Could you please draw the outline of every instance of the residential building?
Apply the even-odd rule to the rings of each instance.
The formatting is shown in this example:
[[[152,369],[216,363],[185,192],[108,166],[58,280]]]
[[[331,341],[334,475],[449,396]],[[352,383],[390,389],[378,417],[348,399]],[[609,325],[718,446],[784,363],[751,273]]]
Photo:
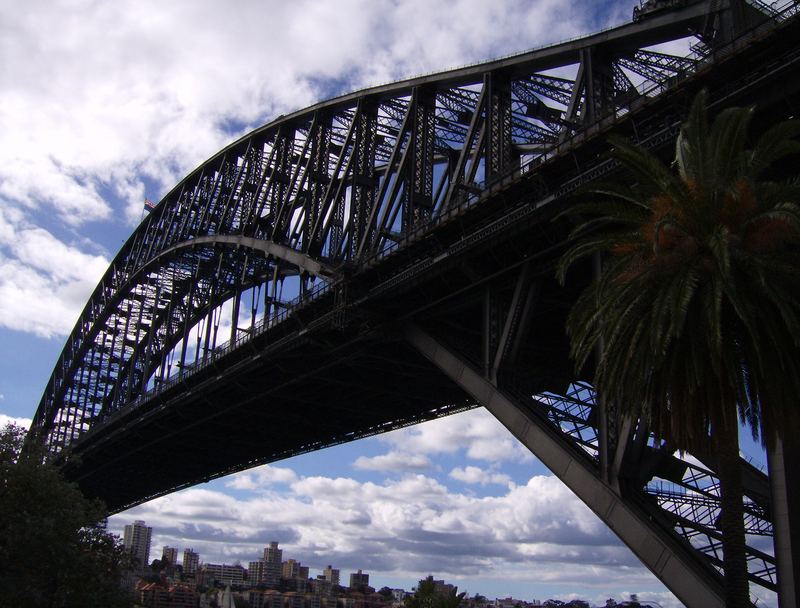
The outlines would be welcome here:
[[[394,588],[396,589],[392,589],[392,598],[394,603],[403,603],[405,599],[409,595],[404,589],[398,588]]]
[[[184,549],[183,560],[183,571],[184,575],[193,575],[197,572],[199,565],[199,554],[195,552],[190,548]]]
[[[325,578],[324,575],[318,575],[313,582],[314,593],[319,596],[328,597],[332,594],[333,583]]]
[[[291,592],[283,593],[284,603],[284,608],[304,608],[304,595],[296,592]]]
[[[251,608],[284,608],[283,594],[275,590],[257,591],[259,590],[250,590],[247,595],[248,600]]]
[[[329,581],[333,585],[340,585],[340,570],[332,568],[329,564],[323,571],[323,575],[325,579]]]
[[[299,578],[299,574],[300,562],[294,559],[290,559],[282,563],[282,578],[288,579],[292,579]]]
[[[308,579],[297,578],[293,578],[289,579],[283,578],[281,582],[283,587],[285,591],[293,591],[300,594],[304,594],[309,591],[309,587],[310,587]]]
[[[262,560],[248,562],[248,580],[249,584],[254,586],[256,585],[265,584],[266,567],[266,562]]]
[[[264,577],[263,584],[273,587],[277,587],[279,585],[282,572],[282,550],[278,548],[279,542],[272,541],[269,547],[265,547],[263,557],[265,563],[264,570]]]
[[[177,548],[170,547],[165,545],[162,549],[162,554],[161,561],[168,560],[172,566],[177,565],[177,555],[178,551]]]
[[[434,580],[434,591],[439,595],[445,596],[456,595],[458,587],[451,584],[447,584],[444,580]]]
[[[321,608],[321,600],[320,596],[312,593],[306,593],[304,599],[304,608]]]
[[[205,583],[209,585],[212,581],[224,585],[243,585],[246,577],[247,572],[241,565],[213,564],[208,563],[203,565],[201,569]]]
[[[192,589],[188,586],[182,585],[164,586],[157,583],[143,583],[137,589],[136,596],[139,603],[148,608],[197,608],[199,595]]]
[[[235,603],[230,585],[226,586],[226,587],[218,601],[219,608],[235,608]]]
[[[152,528],[147,526],[144,521],[138,520],[132,524],[126,525],[124,529],[123,543],[125,550],[131,554],[135,561],[135,568],[142,572],[149,564],[150,546],[151,542]]]
[[[534,599],[530,602],[523,600],[516,599],[512,597],[506,598],[496,598],[493,605],[497,608],[537,608],[542,606],[541,602]]]
[[[264,547],[263,557],[264,561],[270,563],[275,563],[282,564],[282,549],[279,549],[279,543],[275,541],[272,541],[269,547]]]
[[[351,573],[349,581],[349,588],[352,589],[359,590],[368,586],[369,584],[369,576],[367,573],[363,573],[360,568],[357,573]]]

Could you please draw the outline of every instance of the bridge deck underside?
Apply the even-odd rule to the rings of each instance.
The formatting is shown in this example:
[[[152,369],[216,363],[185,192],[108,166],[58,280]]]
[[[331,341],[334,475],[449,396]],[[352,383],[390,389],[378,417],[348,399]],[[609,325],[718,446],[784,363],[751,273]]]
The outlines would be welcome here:
[[[121,413],[83,439],[73,451],[65,471],[89,494],[102,498],[113,513],[158,495],[239,470],[473,407],[475,403],[455,384],[403,340],[400,328],[411,317],[458,345],[459,350],[477,361],[482,357],[482,318],[485,313],[485,289],[489,286],[506,301],[512,296],[520,259],[531,257],[560,237],[551,228],[549,219],[542,213],[533,224],[515,226],[516,237],[497,242],[488,239],[467,257],[445,261],[386,292],[373,287],[383,282],[385,269],[363,272],[361,295],[356,287],[344,326],[334,322],[330,298],[322,298],[297,313],[296,322],[282,324],[137,407]],[[538,280],[537,304],[515,358],[529,391],[562,390],[573,376],[562,324],[573,293],[558,286],[552,278],[552,255],[538,261],[532,276]],[[456,222],[450,229],[455,242],[470,225]]]
[[[445,406],[459,407],[468,404],[463,393],[414,352],[399,342],[364,340],[345,352],[313,340],[301,340],[292,350],[266,360],[249,356],[227,372],[226,382],[216,380],[222,370],[210,370],[204,376],[151,404],[136,420],[109,426],[87,453],[83,454],[77,479],[88,494],[101,497],[112,512],[168,491],[257,464],[274,461],[430,417],[430,411]]]

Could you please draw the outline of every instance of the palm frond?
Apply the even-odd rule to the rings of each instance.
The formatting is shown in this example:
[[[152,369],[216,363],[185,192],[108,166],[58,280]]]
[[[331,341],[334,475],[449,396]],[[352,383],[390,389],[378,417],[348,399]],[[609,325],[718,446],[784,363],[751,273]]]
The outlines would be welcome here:
[[[741,419],[757,434],[764,425],[763,416],[786,419],[786,391],[772,386],[778,379],[776,369],[792,378],[787,384],[800,391],[800,220],[800,177],[786,182],[762,181],[758,177],[790,154],[800,153],[800,121],[790,121],[769,129],[752,148],[748,148],[748,133],[753,117],[753,108],[731,108],[721,111],[710,125],[706,116],[706,93],[698,94],[676,141],[675,173],[651,153],[620,138],[610,138],[611,154],[632,177],[634,182],[592,185],[581,193],[590,198],[561,214],[580,218],[557,268],[558,281],[565,282],[567,269],[578,260],[595,254],[603,257],[601,273],[576,301],[567,321],[572,356],[581,368],[601,344],[604,352],[595,369],[595,383],[599,391],[634,414],[651,418],[654,429],[683,449],[709,441],[709,428],[726,426],[732,419]]]

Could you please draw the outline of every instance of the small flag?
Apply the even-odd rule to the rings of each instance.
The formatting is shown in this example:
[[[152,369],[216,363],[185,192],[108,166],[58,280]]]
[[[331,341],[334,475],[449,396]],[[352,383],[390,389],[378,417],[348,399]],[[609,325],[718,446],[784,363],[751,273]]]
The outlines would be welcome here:
[[[145,198],[144,201],[144,207],[145,211],[150,212],[156,207],[156,203],[155,203],[147,198]]]

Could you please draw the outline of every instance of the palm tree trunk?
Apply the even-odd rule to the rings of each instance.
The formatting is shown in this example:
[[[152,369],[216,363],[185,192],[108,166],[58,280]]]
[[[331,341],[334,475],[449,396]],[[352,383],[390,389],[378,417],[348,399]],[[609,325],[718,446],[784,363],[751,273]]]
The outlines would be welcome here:
[[[746,544],[744,523],[743,492],[739,452],[738,431],[738,422],[734,416],[734,420],[719,426],[714,434],[714,444],[718,462],[717,473],[720,485],[720,516],[719,523],[722,534],[724,581],[727,608],[751,608],[746,555]]]

